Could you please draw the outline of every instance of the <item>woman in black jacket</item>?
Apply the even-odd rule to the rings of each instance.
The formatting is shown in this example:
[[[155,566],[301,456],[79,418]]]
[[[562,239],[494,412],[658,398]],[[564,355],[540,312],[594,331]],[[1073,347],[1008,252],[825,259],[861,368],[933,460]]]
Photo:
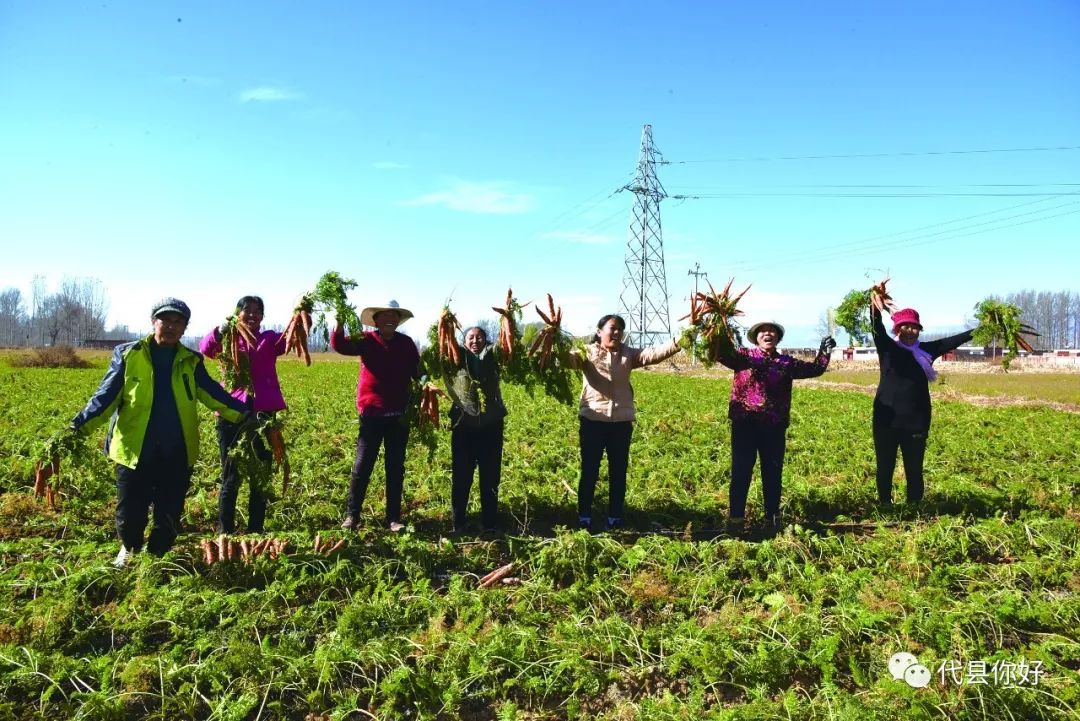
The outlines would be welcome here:
[[[910,308],[894,311],[891,317],[895,339],[886,333],[880,310],[871,308],[873,336],[879,360],[880,378],[873,406],[873,435],[876,457],[876,480],[880,505],[889,506],[892,501],[892,482],[898,448],[902,454],[906,481],[906,495],[908,503],[917,503],[922,499],[924,490],[923,463],[931,416],[929,384],[937,375],[931,364],[935,359],[971,340],[973,330],[922,344],[917,340],[922,329],[918,312]]]

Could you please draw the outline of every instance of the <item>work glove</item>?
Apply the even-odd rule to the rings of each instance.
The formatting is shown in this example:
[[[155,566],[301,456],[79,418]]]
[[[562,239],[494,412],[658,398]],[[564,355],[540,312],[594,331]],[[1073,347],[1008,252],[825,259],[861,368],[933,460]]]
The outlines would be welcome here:
[[[832,351],[837,345],[835,340],[831,336],[827,336],[823,338],[819,347],[819,354],[830,355]]]

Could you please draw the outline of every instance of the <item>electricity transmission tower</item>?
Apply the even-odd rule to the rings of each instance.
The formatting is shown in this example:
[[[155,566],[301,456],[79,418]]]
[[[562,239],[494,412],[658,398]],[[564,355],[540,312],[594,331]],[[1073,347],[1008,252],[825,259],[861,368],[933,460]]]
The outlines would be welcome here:
[[[671,334],[659,203],[667,194],[656,175],[656,155],[660,153],[653,146],[651,125],[645,124],[642,131],[640,156],[635,180],[623,188],[635,194],[625,258],[625,270],[620,298],[620,312],[626,317],[628,324],[627,342],[634,347],[644,348],[666,340]]]

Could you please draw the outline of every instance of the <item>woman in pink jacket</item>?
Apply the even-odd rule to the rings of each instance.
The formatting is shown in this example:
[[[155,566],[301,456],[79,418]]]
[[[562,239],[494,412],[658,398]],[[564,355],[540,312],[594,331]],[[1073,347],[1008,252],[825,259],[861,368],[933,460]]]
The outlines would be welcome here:
[[[284,334],[270,330],[260,330],[264,314],[264,302],[260,297],[248,295],[237,301],[236,312],[258,341],[254,347],[241,338],[239,342],[240,351],[247,354],[250,362],[251,387],[241,387],[230,389],[232,396],[245,403],[251,411],[258,413],[271,413],[286,409],[276,370],[276,358],[286,352]],[[222,466],[222,482],[219,498],[219,513],[218,530],[222,533],[234,533],[236,500],[241,480],[234,464],[228,461],[228,452],[238,437],[239,425],[218,418],[217,433]],[[258,533],[263,532],[267,502],[266,494],[252,487],[249,498],[247,532]],[[199,351],[208,358],[214,358],[222,351],[220,328],[215,328],[200,341]],[[272,458],[271,452],[258,437],[254,451],[263,460],[269,462]]]
[[[593,498],[603,455],[607,452],[609,477],[609,508],[606,527],[610,530],[621,526],[625,494],[629,454],[635,411],[630,373],[634,369],[662,361],[676,354],[679,349],[674,339],[664,345],[646,349],[631,348],[623,345],[625,322],[619,315],[605,315],[599,320],[593,342],[587,346],[584,357],[571,356],[571,365],[583,371],[583,384],[579,407],[579,431],[581,470],[578,491],[579,528],[587,529],[591,527]]]

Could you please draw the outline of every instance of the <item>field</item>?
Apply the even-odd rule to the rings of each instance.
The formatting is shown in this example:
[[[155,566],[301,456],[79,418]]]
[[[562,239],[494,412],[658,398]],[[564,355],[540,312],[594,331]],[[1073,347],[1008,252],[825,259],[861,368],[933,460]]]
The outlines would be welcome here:
[[[729,457],[726,379],[639,371],[635,377],[639,415],[632,449],[626,532],[593,535],[573,530],[577,461],[576,410],[506,387],[509,409],[501,502],[504,537],[449,537],[449,439],[443,436],[431,462],[421,446],[410,450],[406,488],[406,534],[384,533],[381,470],[371,484],[362,529],[332,558],[300,550],[282,559],[204,565],[198,542],[214,533],[218,465],[209,415],[179,545],[162,560],[143,555],[121,572],[107,565],[116,552],[111,468],[103,456],[73,473],[61,511],[51,512],[29,495],[33,446],[77,412],[99,382],[103,367],[81,370],[0,370],[0,718],[217,719],[1066,719],[1080,719],[1080,425],[1075,414],[1037,407],[986,407],[938,398],[927,459],[927,497],[920,506],[875,510],[869,396],[856,390],[797,388],[785,470],[784,511],[789,525],[776,535],[754,523],[744,537],[725,534]],[[316,533],[338,539],[355,439],[355,363],[318,362],[310,369],[287,361],[280,372],[290,409],[287,428],[294,483],[271,507],[268,529],[309,550]],[[892,679],[886,664],[895,652],[912,652],[933,676],[925,689]],[[480,590],[478,577],[512,560],[517,584]],[[754,481],[749,514],[760,516],[760,486]]]

